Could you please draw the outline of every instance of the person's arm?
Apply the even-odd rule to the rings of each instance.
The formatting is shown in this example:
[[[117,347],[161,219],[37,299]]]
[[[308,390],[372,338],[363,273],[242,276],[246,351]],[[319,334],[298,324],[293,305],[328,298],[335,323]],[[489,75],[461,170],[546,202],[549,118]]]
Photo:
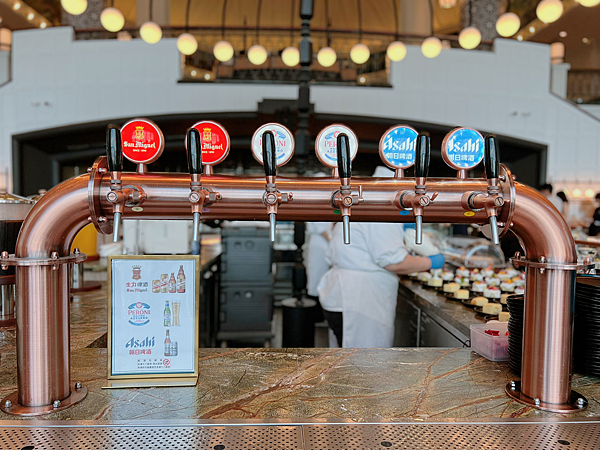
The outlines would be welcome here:
[[[327,232],[323,232],[322,231],[321,236],[324,238],[328,241],[330,240],[330,237],[328,233]]]
[[[432,260],[428,257],[423,257],[417,256],[407,255],[402,262],[385,266],[384,268],[389,271],[400,275],[429,270],[432,265]]]

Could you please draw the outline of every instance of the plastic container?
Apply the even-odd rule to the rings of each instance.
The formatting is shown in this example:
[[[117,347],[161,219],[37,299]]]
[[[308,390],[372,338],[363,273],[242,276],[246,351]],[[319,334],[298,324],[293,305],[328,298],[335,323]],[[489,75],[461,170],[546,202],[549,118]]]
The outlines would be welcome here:
[[[470,325],[471,343],[471,348],[480,355],[491,361],[508,361],[509,357],[508,352],[508,322],[495,322],[491,323]],[[498,331],[498,336],[485,333],[486,330]]]

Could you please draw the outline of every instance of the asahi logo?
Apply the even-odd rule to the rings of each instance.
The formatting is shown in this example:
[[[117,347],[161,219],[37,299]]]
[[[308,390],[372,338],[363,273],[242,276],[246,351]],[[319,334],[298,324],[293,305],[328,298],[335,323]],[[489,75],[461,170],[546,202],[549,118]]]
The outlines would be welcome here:
[[[471,139],[465,142],[456,142],[456,136],[453,136],[450,140],[448,144],[448,153],[475,153],[479,152],[480,146],[479,140],[475,140]]]
[[[150,320],[150,305],[141,302],[137,302],[128,306],[127,314],[129,323],[135,326],[142,326],[148,324]]]
[[[155,338],[154,336],[152,337],[146,337],[144,340],[136,339],[133,337],[126,343],[125,348],[137,349],[138,348],[151,348],[155,346]]]
[[[404,139],[394,139],[390,136],[384,143],[384,151],[411,151],[415,149],[415,143],[416,143],[415,139],[408,138]]]

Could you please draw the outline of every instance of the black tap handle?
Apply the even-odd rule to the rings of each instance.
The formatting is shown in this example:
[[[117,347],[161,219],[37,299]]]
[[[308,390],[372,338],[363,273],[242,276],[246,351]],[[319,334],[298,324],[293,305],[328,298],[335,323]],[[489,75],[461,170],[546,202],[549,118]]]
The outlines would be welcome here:
[[[190,175],[197,174],[203,174],[202,157],[202,152],[200,134],[198,130],[194,128],[189,128],[187,131],[187,151],[188,167]]]
[[[265,131],[262,136],[262,147],[263,163],[266,176],[276,176],[276,156],[275,137],[271,131]]]
[[[344,133],[340,133],[337,137],[337,157],[339,176],[341,178],[350,178],[352,174],[352,162],[351,158],[349,140],[348,136]]]
[[[484,144],[484,156],[485,170],[487,179],[493,179],[499,177],[499,165],[500,153],[498,144],[497,139],[495,135],[489,135],[485,137]]]
[[[415,172],[415,178],[426,178],[428,175],[429,166],[430,162],[430,134],[426,132],[422,132],[418,134],[416,141],[416,149]]]
[[[121,134],[120,128],[114,124],[109,124],[107,128],[106,139],[106,149],[108,164],[109,172],[122,172],[123,168],[123,158]]]

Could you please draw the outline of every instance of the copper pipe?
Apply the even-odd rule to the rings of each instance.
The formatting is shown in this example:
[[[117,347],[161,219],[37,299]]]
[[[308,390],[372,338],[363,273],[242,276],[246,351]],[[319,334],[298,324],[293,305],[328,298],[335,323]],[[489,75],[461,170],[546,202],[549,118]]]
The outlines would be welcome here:
[[[18,309],[19,319],[17,331],[19,398],[23,405],[49,403],[68,392],[69,369],[68,306],[68,267],[60,267],[57,272],[45,267],[33,268],[17,267]],[[528,271],[523,356],[523,376],[522,391],[528,395],[537,395],[542,401],[562,402],[570,387],[572,316],[569,312],[572,299],[572,273],[547,273],[543,279]],[[48,192],[29,213],[19,235],[16,254],[20,257],[48,257],[53,250],[61,256],[67,255],[75,235],[88,221],[88,216],[113,218],[113,205],[105,198],[110,189],[110,178],[105,174],[93,195],[99,202],[88,202],[88,174],[67,181]],[[516,198],[505,198],[506,204],[499,209],[499,221],[506,222],[511,208],[515,207],[511,226],[520,238],[530,260],[544,257],[549,262],[567,263],[576,261],[575,246],[569,230],[562,217],[542,195],[525,186],[516,184]],[[190,219],[190,179],[188,174],[148,174],[122,173],[122,184],[140,186],[147,196],[142,208],[135,212],[125,205],[128,217],[139,219]],[[221,194],[220,200],[207,208],[203,215],[205,219],[246,220],[267,220],[263,199],[265,178],[244,178],[213,175],[202,180],[206,187]],[[331,194],[340,188],[340,180],[333,178],[278,178],[277,185],[282,191],[293,192],[293,202],[281,205],[277,213],[280,220],[340,221],[341,217],[333,212]],[[466,192],[486,191],[488,184],[486,179],[428,179],[429,190],[438,192],[437,198],[423,212],[423,222],[440,222],[485,224],[488,219],[485,211],[471,211],[461,202]],[[365,178],[353,180],[363,187],[363,204],[351,212],[354,221],[409,222],[414,218],[400,214],[396,203],[399,192],[414,189],[415,179]],[[99,205],[100,211],[89,211],[89,205]],[[47,310],[48,316],[41,320],[38,312]]]

